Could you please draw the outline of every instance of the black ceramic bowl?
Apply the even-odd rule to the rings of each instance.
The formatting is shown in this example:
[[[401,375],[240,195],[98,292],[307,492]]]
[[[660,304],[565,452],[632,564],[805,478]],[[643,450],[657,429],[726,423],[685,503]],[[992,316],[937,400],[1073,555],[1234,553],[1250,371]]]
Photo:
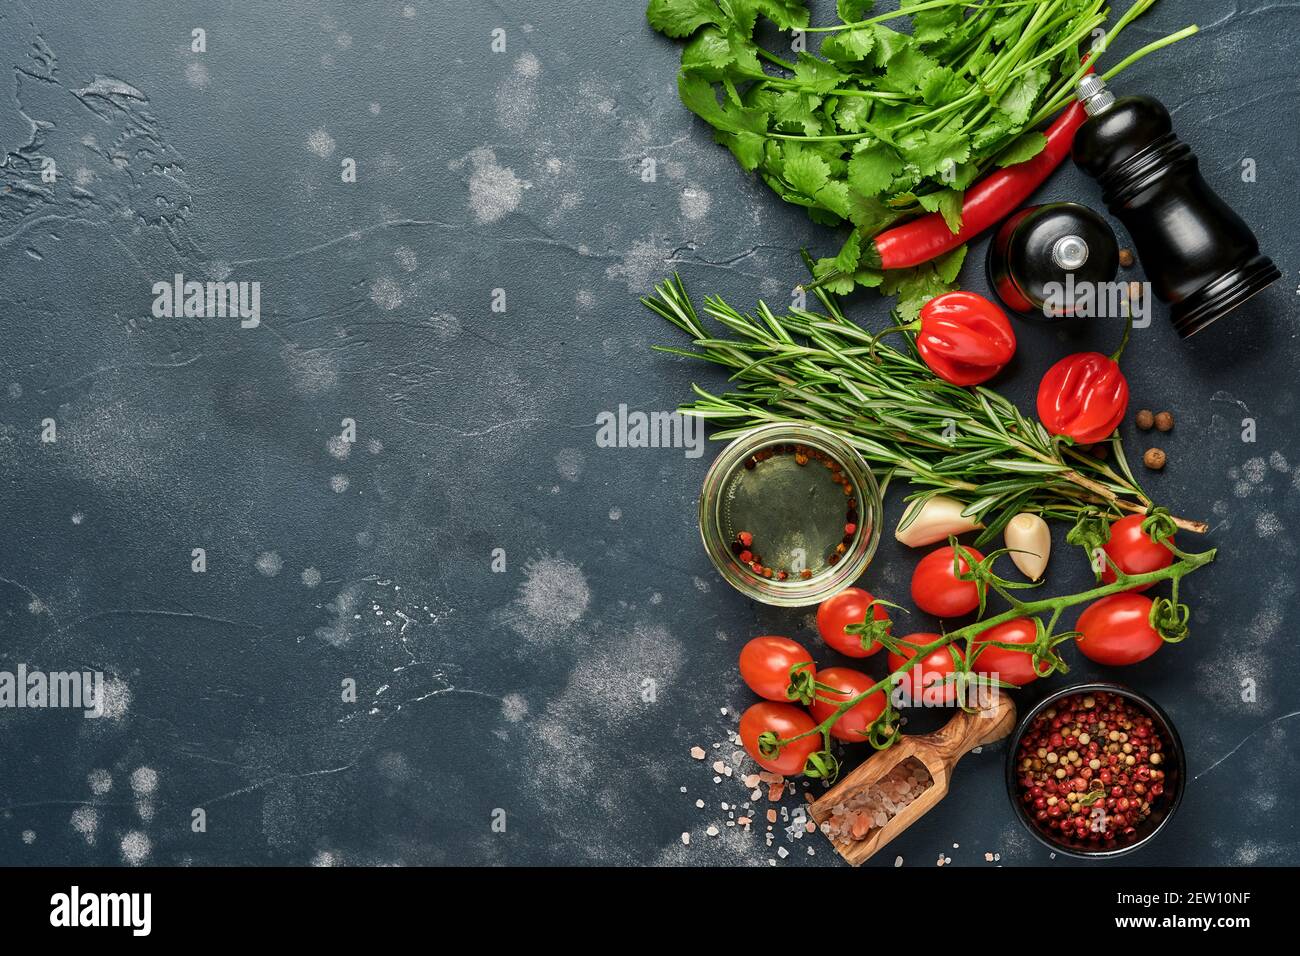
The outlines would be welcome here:
[[[1146,845],[1162,830],[1181,802],[1185,784],[1185,755],[1181,741],[1172,723],[1164,712],[1151,698],[1118,684],[1100,682],[1075,685],[1063,688],[1051,694],[1026,713],[1010,738],[1006,761],[1006,778],[1009,794],[1018,819],[1035,838],[1053,851],[1081,859],[1110,859],[1130,853]],[[1021,739],[1038,715],[1064,698],[1097,692],[1114,694],[1128,699],[1149,715],[1167,746],[1163,751],[1168,765],[1165,769],[1165,789],[1151,813],[1138,827],[1136,837],[1128,844],[1111,848],[1095,848],[1086,843],[1059,840],[1040,828],[1024,806],[1016,765]]]

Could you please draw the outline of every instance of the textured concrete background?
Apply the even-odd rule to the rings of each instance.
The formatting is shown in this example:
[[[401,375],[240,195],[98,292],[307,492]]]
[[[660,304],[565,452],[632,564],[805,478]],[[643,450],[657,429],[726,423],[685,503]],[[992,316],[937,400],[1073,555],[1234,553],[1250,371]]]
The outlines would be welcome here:
[[[835,863],[825,841],[726,827],[730,807],[750,799],[738,776],[713,781],[712,761],[732,762],[734,715],[752,701],[733,668],[739,645],[758,632],[791,633],[819,649],[805,615],[754,606],[715,577],[698,542],[693,509],[709,453],[597,448],[594,423],[603,410],[669,410],[715,372],[647,351],[675,337],[635,300],[674,268],[696,292],[786,301],[803,245],[828,255],[839,239],[747,177],[676,100],[678,46],[645,27],[641,0],[484,3],[4,3],[0,4],[0,314],[7,336],[0,358],[0,668],[100,669],[110,677],[110,715],[96,722],[67,711],[0,711],[0,863]],[[1125,359],[1136,406],[1175,411],[1169,466],[1148,488],[1178,512],[1211,520],[1221,561],[1188,581],[1196,613],[1192,639],[1121,675],[1162,702],[1181,729],[1195,778],[1168,836],[1133,862],[1208,865],[1296,862],[1299,802],[1291,769],[1300,750],[1294,521],[1299,485],[1296,205],[1300,5],[1246,1],[1206,17],[1203,6],[1168,0],[1123,38],[1125,51],[1203,15],[1201,35],[1140,63],[1117,85],[1163,98],[1214,183],[1251,223],[1288,278],[1232,318],[1182,345],[1159,314]],[[997,747],[967,759],[947,800],[878,860],[974,865],[1048,862],[1011,816]],[[262,324],[151,317],[152,284],[174,275],[261,282]],[[1071,336],[1020,326],[1021,352],[1003,385],[1022,404],[1043,368],[1066,350],[1112,343],[1109,327]],[[903,602],[913,556],[887,540],[863,583]],[[1040,193],[1099,205],[1098,190],[1071,167]],[[1058,536],[1051,588],[1075,590],[1088,574]],[[870,294],[852,303],[852,315],[879,328],[887,306]],[[981,242],[961,278],[983,291]],[[41,158],[56,160],[57,183],[40,182]],[[190,52],[191,29],[207,30],[207,52]],[[39,442],[44,418],[57,421],[57,442]],[[344,418],[356,420],[357,442],[338,441]],[[192,549],[206,549],[207,572],[191,572]],[[1257,420],[1258,441],[1239,440],[1246,417]],[[657,182],[641,182],[644,158],[657,160]],[[1255,159],[1257,182],[1241,181],[1242,159]],[[194,808],[206,811],[207,832],[192,832]]]

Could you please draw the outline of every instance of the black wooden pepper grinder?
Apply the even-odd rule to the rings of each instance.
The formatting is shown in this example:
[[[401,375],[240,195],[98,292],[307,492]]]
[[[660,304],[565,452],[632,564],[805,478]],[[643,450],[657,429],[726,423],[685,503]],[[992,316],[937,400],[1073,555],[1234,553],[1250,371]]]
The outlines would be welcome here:
[[[1090,117],[1077,132],[1073,144],[1074,163],[1100,183],[1108,210],[1127,226],[1155,295],[1171,305],[1171,319],[1181,338],[1198,332],[1282,276],[1274,263],[1260,252],[1258,242],[1248,225],[1218,196],[1199,173],[1197,157],[1174,133],[1169,113],[1159,101],[1147,96],[1114,97],[1101,78],[1089,75],[1079,82],[1078,95]]]

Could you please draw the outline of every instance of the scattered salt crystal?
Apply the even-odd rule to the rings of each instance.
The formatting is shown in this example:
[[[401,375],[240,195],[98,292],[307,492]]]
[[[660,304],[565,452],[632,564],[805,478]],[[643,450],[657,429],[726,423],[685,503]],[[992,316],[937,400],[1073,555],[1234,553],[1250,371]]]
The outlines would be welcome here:
[[[751,774],[744,777],[742,781],[745,787],[752,789],[756,788],[760,781],[759,774]]]
[[[720,784],[722,779],[721,776],[715,775],[713,778],[713,782],[716,784]]]
[[[716,837],[720,834],[719,828],[711,824],[706,830],[706,834],[711,837]]]
[[[751,818],[747,816],[742,816],[735,821],[740,825],[747,827],[752,823]]]
[[[681,793],[686,793],[687,791],[687,787],[683,786],[679,788]]]
[[[783,859],[787,858],[789,854],[785,847],[778,847],[777,852],[778,857]]]
[[[720,710],[721,716],[726,716],[728,712],[728,708],[724,707],[720,708]]]
[[[681,835],[681,841],[685,846],[690,844],[690,832],[683,832]]]
[[[750,796],[752,801],[757,801],[761,799],[762,793],[760,789],[754,789]]]
[[[904,861],[902,855],[896,857],[894,864],[895,868],[902,867]]]
[[[725,811],[729,809],[728,805],[725,801],[720,803],[720,808],[721,810]]]
[[[994,856],[992,852],[987,852],[983,855],[986,862],[993,862]]]
[[[702,809],[706,805],[702,799],[697,799],[695,803],[696,807]]]
[[[768,809],[766,816],[768,823],[776,823],[778,818],[777,813],[775,809]]]
[[[724,762],[720,760],[714,762],[713,767],[715,773],[721,774],[727,769]]]
[[[977,746],[971,750],[972,753],[977,754],[982,753],[982,746]]]
[[[706,755],[706,751],[702,748],[698,746],[693,746],[690,752],[691,757],[697,760],[703,760]]]
[[[959,844],[957,843],[953,843],[953,848],[955,849],[959,848]]]

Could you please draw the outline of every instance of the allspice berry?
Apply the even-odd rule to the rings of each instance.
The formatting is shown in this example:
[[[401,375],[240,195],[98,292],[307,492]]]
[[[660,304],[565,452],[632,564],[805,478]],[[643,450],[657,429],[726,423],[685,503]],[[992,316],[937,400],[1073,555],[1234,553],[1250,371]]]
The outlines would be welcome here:
[[[1135,422],[1138,428],[1145,431],[1151,429],[1155,422],[1155,417],[1153,412],[1148,409],[1142,409],[1136,413]]]
[[[1129,248],[1124,248],[1119,251],[1119,264],[1124,268],[1129,268],[1134,264],[1135,260],[1133,252]]]
[[[1172,414],[1167,411],[1163,411],[1155,415],[1154,420],[1154,424],[1157,429],[1162,432],[1170,432],[1174,426],[1174,420]]]
[[[1144,465],[1148,468],[1154,470],[1160,470],[1165,467],[1167,460],[1166,454],[1163,450],[1156,448],[1151,448],[1146,451],[1143,457]]]

